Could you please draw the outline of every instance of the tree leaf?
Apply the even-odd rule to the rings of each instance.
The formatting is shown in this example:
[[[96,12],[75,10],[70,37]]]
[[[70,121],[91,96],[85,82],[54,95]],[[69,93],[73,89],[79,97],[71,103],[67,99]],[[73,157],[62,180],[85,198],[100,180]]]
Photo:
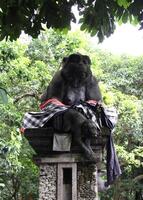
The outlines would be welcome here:
[[[125,11],[122,17],[122,21],[123,23],[127,23],[128,19],[128,13],[126,12]]]
[[[123,6],[126,10],[130,5],[132,3],[127,0],[117,0],[118,5],[122,7]]]
[[[4,188],[5,186],[5,184],[4,183],[0,183],[0,187]]]
[[[4,89],[0,88],[0,104],[4,103],[3,104],[9,103],[8,102],[8,100],[6,91]]]

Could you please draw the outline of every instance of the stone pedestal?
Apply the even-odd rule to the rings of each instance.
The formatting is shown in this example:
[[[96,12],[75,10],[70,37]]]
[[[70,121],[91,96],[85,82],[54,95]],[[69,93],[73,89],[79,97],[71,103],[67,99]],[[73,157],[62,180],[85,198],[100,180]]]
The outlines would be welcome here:
[[[39,200],[98,200],[97,178],[97,168],[95,164],[88,163],[81,160],[81,156],[80,155],[67,153],[68,154],[53,155],[51,158],[47,157],[39,158],[35,158],[35,162],[39,165],[40,172],[39,183]]]
[[[78,145],[72,141],[71,147],[69,152],[59,152],[53,151],[53,137],[55,133],[50,129],[44,128],[46,129],[27,129],[25,132],[25,136],[28,140],[30,145],[32,146],[35,151],[36,155],[34,158],[34,162],[38,165],[40,170],[39,183],[39,200],[98,200],[97,174],[97,164],[93,163],[89,163],[84,157],[83,153]],[[98,138],[98,142],[96,138],[93,138],[92,143],[92,148],[96,155],[97,163],[101,162],[102,147],[105,143],[103,138]]]

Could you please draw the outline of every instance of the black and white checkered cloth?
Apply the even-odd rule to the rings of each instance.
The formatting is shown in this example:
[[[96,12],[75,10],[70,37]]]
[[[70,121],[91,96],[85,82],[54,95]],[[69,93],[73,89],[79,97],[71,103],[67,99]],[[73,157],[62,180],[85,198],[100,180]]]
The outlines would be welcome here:
[[[99,131],[102,126],[105,126],[112,130],[114,127],[116,123],[116,121],[115,119],[117,118],[116,114],[114,110],[109,109],[109,111],[100,106],[99,105],[97,110],[97,105],[93,104],[86,103],[82,103],[78,105],[70,106],[56,104],[56,103],[51,101],[51,102],[47,104],[43,109],[42,107],[42,111],[36,112],[30,112],[26,113],[24,117],[23,122],[22,128],[24,129],[29,128],[39,128],[44,126],[52,117],[58,115],[59,117],[59,114],[64,112],[68,109],[72,109],[71,108],[76,110],[83,114],[86,118],[92,121],[94,126],[95,126]],[[110,112],[110,117],[109,115]]]
[[[58,114],[63,112],[67,110],[68,108],[68,106],[60,106],[53,103],[49,103],[42,111],[36,112],[30,112],[26,113],[24,117],[23,122],[22,128],[26,129],[27,128],[39,128],[44,126],[48,121],[50,119],[58,113]]]

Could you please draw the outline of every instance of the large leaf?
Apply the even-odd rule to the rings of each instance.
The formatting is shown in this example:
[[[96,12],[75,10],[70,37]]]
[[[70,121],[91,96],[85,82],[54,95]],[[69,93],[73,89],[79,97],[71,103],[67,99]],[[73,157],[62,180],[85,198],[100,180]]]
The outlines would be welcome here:
[[[125,0],[117,0],[118,5],[121,6],[123,6],[126,10],[128,8],[131,3],[131,1]]]
[[[0,88],[0,104],[3,103],[4,104],[8,103],[8,100],[6,91],[4,89]]]

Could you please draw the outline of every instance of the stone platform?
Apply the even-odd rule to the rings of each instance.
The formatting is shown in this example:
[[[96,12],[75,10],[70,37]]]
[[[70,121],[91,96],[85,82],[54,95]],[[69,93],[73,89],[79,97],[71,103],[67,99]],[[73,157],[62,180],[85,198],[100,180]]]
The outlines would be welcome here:
[[[28,139],[29,143],[35,151],[37,155],[41,156],[41,157],[46,155],[46,157],[48,153],[50,157],[53,153],[55,156],[55,152],[53,150],[53,136],[55,133],[53,129],[51,128],[29,128],[31,129],[26,129],[24,134],[27,139]],[[106,143],[106,135],[104,135],[104,137],[99,136],[96,138],[97,137],[92,137],[91,144],[91,146],[94,152],[96,152],[104,147]],[[82,153],[82,151],[80,147],[72,140],[71,149],[70,148],[70,153]],[[56,152],[56,154],[59,154],[61,152]],[[60,133],[58,134],[63,134],[61,133]]]

